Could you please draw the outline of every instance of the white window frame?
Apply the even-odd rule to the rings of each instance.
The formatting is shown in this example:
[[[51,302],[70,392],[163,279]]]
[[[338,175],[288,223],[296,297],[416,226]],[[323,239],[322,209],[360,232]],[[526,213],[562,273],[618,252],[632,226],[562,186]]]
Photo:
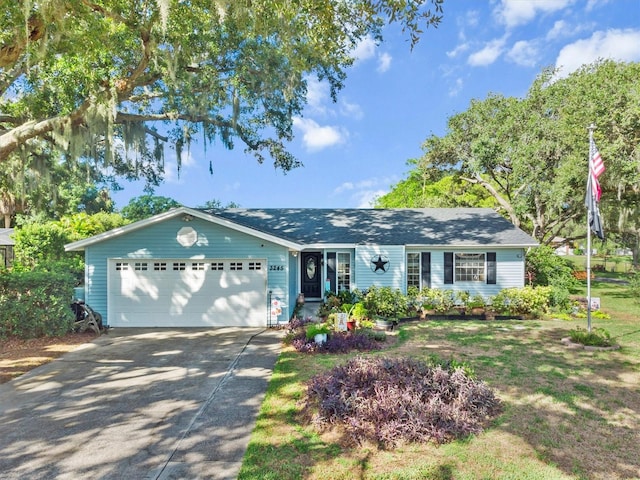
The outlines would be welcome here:
[[[419,289],[423,288],[422,287],[422,277],[421,273],[422,265],[422,252],[406,252],[406,285],[407,291],[411,286],[415,286]],[[414,256],[417,257],[417,265],[409,261],[410,256]],[[417,279],[417,285],[414,283]],[[414,271],[416,267],[417,267],[417,271]]]
[[[486,283],[487,273],[487,256],[486,252],[454,252],[454,270],[453,275],[454,279],[454,283]],[[468,257],[467,258],[463,260],[464,257]]]
[[[336,252],[336,288],[338,292],[343,291],[351,291],[352,262],[351,256],[351,252]]]

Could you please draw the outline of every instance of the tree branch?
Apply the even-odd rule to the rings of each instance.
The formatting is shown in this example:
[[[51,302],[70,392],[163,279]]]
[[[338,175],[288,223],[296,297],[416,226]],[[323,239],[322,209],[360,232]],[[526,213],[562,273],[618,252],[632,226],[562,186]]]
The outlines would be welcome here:
[[[520,227],[520,221],[517,216],[513,207],[506,199],[504,199],[492,185],[481,177],[479,173],[475,173],[473,178],[465,177],[460,177],[461,179],[471,183],[480,185],[488,191],[498,202],[507,212],[511,221],[516,227]]]
[[[57,129],[61,129],[67,124],[77,125],[83,121],[85,113],[90,106],[90,102],[85,102],[80,108],[68,115],[40,120],[35,120],[27,122],[13,129],[8,131],[0,136],[0,162],[6,160],[10,154],[18,148],[22,144],[29,140]]]
[[[37,41],[44,36],[45,28],[43,20],[34,14],[30,16],[27,22],[27,34],[26,38],[16,40],[13,44],[4,45],[0,46],[0,68],[4,68],[13,64],[18,60],[24,51],[28,43]]]

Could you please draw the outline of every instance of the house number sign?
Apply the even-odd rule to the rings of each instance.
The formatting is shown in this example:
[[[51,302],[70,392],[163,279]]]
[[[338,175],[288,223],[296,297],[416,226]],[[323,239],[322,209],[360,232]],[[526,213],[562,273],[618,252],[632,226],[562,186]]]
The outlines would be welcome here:
[[[269,265],[269,271],[281,271],[285,270],[285,269],[284,265]]]

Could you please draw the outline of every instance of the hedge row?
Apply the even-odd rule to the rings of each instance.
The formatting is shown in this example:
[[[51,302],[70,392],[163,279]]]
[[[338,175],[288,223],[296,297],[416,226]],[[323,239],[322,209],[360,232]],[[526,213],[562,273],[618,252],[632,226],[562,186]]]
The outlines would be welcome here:
[[[12,337],[27,338],[34,338],[44,336],[56,336],[63,335],[71,331],[75,318],[70,308],[75,280],[72,274],[43,272],[14,272],[0,274],[0,338]]]

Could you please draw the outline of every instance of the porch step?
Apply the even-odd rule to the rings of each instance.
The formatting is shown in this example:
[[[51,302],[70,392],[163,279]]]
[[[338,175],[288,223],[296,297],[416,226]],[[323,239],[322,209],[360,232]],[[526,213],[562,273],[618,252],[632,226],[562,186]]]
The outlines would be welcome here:
[[[322,302],[318,301],[316,302],[306,301],[303,306],[298,316],[298,317],[303,319],[310,318],[314,321],[318,321],[318,315],[317,317],[318,310]]]

